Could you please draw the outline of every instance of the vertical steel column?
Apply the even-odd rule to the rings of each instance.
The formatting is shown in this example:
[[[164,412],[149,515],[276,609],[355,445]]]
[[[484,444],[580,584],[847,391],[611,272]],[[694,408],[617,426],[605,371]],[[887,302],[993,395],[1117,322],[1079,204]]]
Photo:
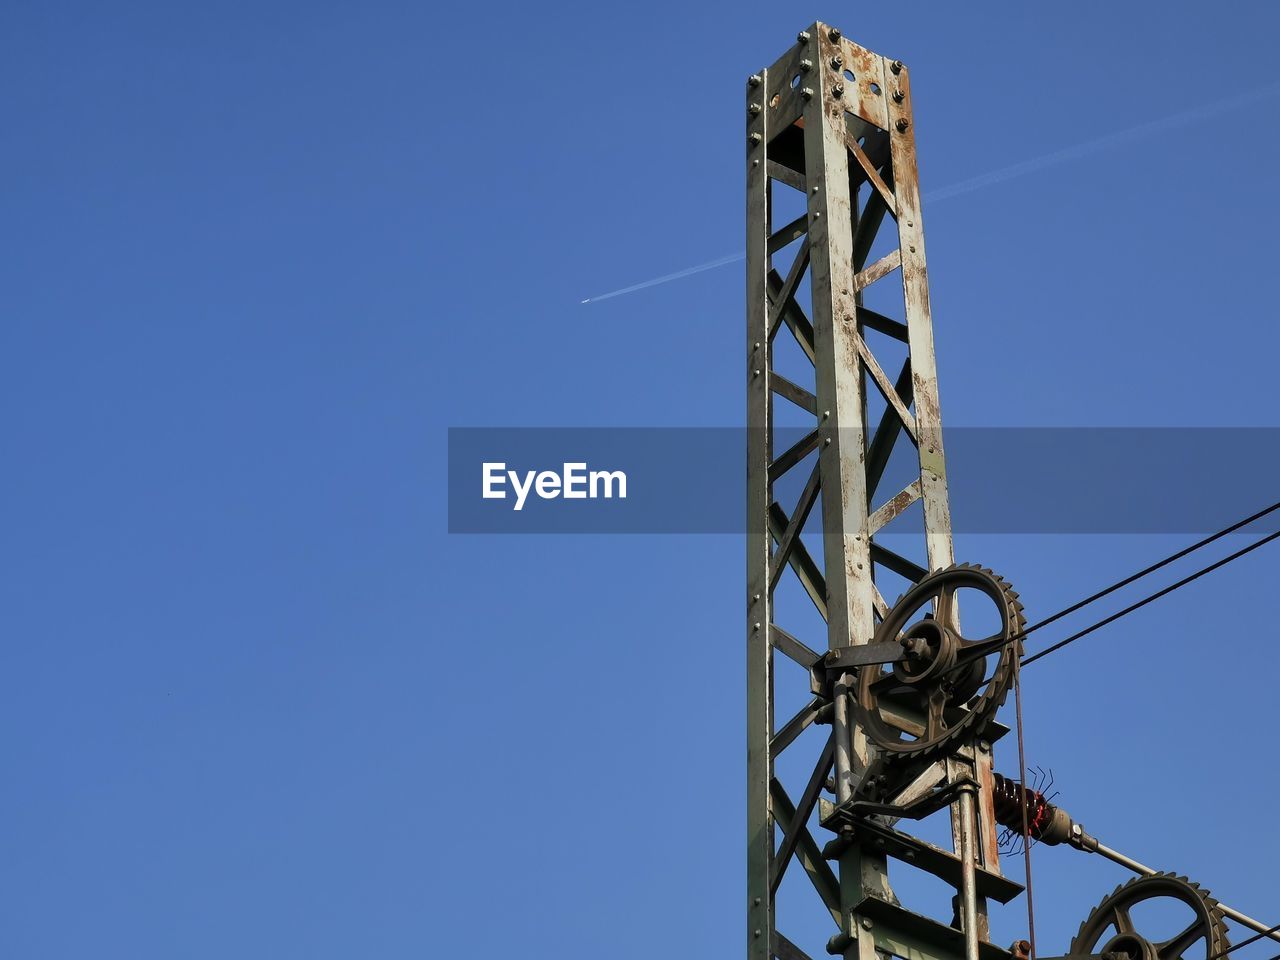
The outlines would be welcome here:
[[[902,279],[915,404],[916,440],[919,455],[927,555],[930,570],[952,565],[954,558],[931,311],[927,278],[909,72],[898,60],[887,65],[888,119],[891,129],[891,154],[900,245]],[[980,785],[976,817],[964,815],[964,804],[954,804],[951,814],[955,851],[976,849],[979,862],[998,871],[998,838],[994,822],[991,750],[974,750],[971,745],[948,763],[948,779],[955,779],[970,773]],[[986,903],[977,903],[978,932],[984,940],[988,936]]]
[[[821,676],[820,650],[868,643],[887,606],[877,587],[878,569],[913,580],[954,561],[919,194],[910,87],[906,68],[855,45],[820,22],[798,35],[797,43],[772,66],[749,78],[747,89],[747,335],[745,372],[748,398],[747,544],[748,766],[747,944],[749,960],[805,960],[826,950],[852,960],[876,960],[884,952],[921,960],[973,959],[988,933],[976,876],[998,874],[989,746],[968,745],[921,775],[943,784],[972,778],[978,786],[962,790],[952,816],[965,934],[902,910],[888,885],[885,854],[855,840],[832,847],[839,874],[832,871],[810,827],[824,790],[838,803],[848,801],[873,755],[850,709],[851,673],[838,676],[794,717],[775,719],[775,651]],[[790,863],[803,872],[837,928],[827,943],[803,950],[779,930],[777,891]],[[774,588],[793,575],[826,621],[826,638],[802,638],[775,621]],[[799,734],[817,723],[831,728],[807,785],[786,785],[777,776],[776,759],[783,750],[800,750]],[[882,546],[875,536],[918,503],[923,514],[923,566]],[[919,471],[905,489],[883,493],[879,489],[890,454],[899,439],[914,446]],[[775,450],[775,405],[780,399],[811,415],[814,431],[782,450]],[[813,365],[812,385],[797,383],[773,369],[776,338],[793,337]],[[870,328],[905,345],[909,358],[896,378],[887,373],[863,334]],[[898,317],[865,308],[864,293],[876,283],[902,289]],[[804,215],[786,224],[774,222],[775,191],[802,191]],[[792,470],[810,475],[794,508],[780,503],[774,485]],[[815,562],[801,537],[820,496],[822,564]],[[869,430],[869,390],[884,398],[878,429]],[[868,264],[881,225],[892,240],[892,249]],[[809,273],[810,317],[795,298]],[[983,942],[984,955],[1001,954]]]
[[[837,99],[831,92],[833,84],[844,85],[843,75],[830,69],[811,69],[801,71],[801,96],[807,98],[803,117],[808,209],[808,229],[818,424],[822,506],[823,549],[826,562],[828,649],[867,642],[874,631],[867,478],[863,464],[865,447],[864,426],[866,400],[861,366],[855,362],[861,337],[857,328],[853,242],[855,212],[850,187],[843,94]],[[847,758],[854,744],[851,728],[839,723],[834,731],[838,762],[835,775],[842,800],[848,795],[856,771]],[[813,38],[805,44],[810,57],[838,56],[836,45]],[[844,713],[841,704],[836,703],[836,718]]]
[[[772,445],[769,350],[768,346],[767,243],[770,218],[770,184],[765,167],[768,115],[761,105],[765,78],[754,75],[748,85],[748,101],[757,105],[748,117],[747,214],[747,326],[746,367],[748,402],[747,543],[747,656],[748,660],[747,849],[748,893],[747,930],[748,960],[771,960],[770,941],[776,924],[770,887],[775,841],[770,789],[773,772],[771,741],[774,732],[772,624],[769,574],[772,543],[769,526],[770,485],[768,474]]]
[[[845,95],[860,107],[856,82],[851,91],[844,81],[844,49],[828,28],[816,24],[801,41],[803,52],[799,88],[806,103],[803,116],[805,169],[808,192],[810,279],[821,480],[823,548],[826,569],[828,649],[869,642],[876,625],[869,524],[870,492],[865,468],[867,404],[865,377],[858,358],[864,347],[858,321],[858,284],[855,265],[854,239],[858,216],[856,199],[851,189]],[[849,721],[850,675],[843,675],[834,686],[833,736],[836,746],[836,800],[847,801],[869,758],[865,741]],[[888,893],[885,859],[852,847],[840,857],[842,932],[849,938],[857,937],[857,919],[850,908],[863,899],[868,887]],[[877,960],[873,938],[863,935],[842,946],[847,960]],[[849,63],[856,75],[863,65]],[[842,70],[831,68],[838,57]]]

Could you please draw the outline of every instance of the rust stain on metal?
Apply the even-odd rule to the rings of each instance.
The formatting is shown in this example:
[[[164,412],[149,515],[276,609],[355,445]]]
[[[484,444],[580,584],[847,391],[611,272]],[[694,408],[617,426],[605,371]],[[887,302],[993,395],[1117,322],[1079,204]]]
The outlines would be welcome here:
[[[855,288],[859,291],[887,275],[900,267],[902,263],[902,253],[900,248],[891,252],[856,275],[854,279]]]
[[[921,498],[923,492],[920,480],[918,478],[910,483],[905,488],[875,511],[869,519],[869,531],[873,535],[888,524],[914,503]]]

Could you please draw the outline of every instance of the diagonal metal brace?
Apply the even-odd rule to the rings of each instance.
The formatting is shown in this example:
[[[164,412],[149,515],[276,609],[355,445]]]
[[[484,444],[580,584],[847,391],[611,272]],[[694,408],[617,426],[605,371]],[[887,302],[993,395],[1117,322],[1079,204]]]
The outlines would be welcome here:
[[[855,827],[859,820],[873,816],[885,816],[905,819],[920,820],[952,804],[965,789],[977,789],[977,783],[972,778],[962,777],[930,791],[907,805],[902,805],[856,798],[838,806],[822,822],[822,826],[837,833],[842,826]]]

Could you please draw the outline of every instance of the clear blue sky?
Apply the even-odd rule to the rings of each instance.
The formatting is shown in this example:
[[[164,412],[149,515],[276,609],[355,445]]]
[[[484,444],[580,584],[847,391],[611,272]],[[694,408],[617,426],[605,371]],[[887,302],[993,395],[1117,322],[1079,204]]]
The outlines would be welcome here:
[[[658,2],[639,8],[559,5],[9,3],[0,17],[2,512],[0,954],[17,960],[102,958],[739,957],[742,943],[744,776],[740,537],[447,536],[443,479],[449,425],[735,425],[743,420],[741,265],[594,305],[581,298],[742,249],[742,83],[817,16],[912,66],[924,190],[1275,82],[1276,8],[1257,4],[1030,4],[798,7]],[[945,419],[951,425],[1275,425],[1277,99],[925,208]],[[1275,876],[1275,631],[1268,616],[1277,558],[1264,552],[1027,672],[1027,725],[1032,761],[1053,766],[1066,804],[1102,839],[1156,865],[1188,872],[1243,909],[1278,922]],[[958,555],[996,567],[1021,589],[1033,616],[1050,612],[1187,537],[962,537]],[[1071,851],[1043,850],[1036,861],[1042,953],[1063,952],[1078,921],[1124,873]],[[1017,906],[996,920],[1002,942],[1022,932]]]

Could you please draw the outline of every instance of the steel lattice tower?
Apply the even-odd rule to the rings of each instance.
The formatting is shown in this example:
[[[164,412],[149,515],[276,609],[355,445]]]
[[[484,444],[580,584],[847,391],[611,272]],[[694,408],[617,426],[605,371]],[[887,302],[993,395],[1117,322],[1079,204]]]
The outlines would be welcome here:
[[[749,960],[794,960],[812,955],[786,937],[776,912],[776,892],[787,867],[803,869],[835,925],[827,951],[850,959],[876,960],[877,952],[921,960],[1010,956],[987,941],[986,898],[1012,899],[1022,887],[1000,876],[992,788],[991,727],[914,771],[891,799],[895,806],[950,805],[954,851],[943,851],[891,827],[886,816],[862,816],[857,831],[846,827],[875,755],[851,705],[858,646],[868,644],[889,607],[876,586],[883,570],[914,582],[954,561],[919,189],[909,73],[905,66],[859,47],[828,26],[817,22],[772,66],[749,78],[747,89],[747,288],[748,478],[748,871],[747,936]],[[887,863],[890,856],[949,880],[959,892],[956,922],[944,924],[899,907],[889,885]],[[827,637],[805,640],[775,621],[774,592],[784,577],[796,577],[826,622]],[[775,716],[775,657],[781,653],[811,673],[813,698],[795,716]],[[813,772],[806,783],[783,784],[774,763],[811,724],[831,724],[824,747],[804,765]],[[928,567],[882,545],[882,532],[911,511]],[[775,370],[775,347],[793,336],[814,370],[811,387]],[[879,490],[891,452],[900,443],[910,444],[918,469],[904,489]],[[774,422],[778,404],[791,404],[812,417],[812,426],[784,449]],[[902,368],[886,370],[869,345],[868,329],[906,346]],[[808,208],[790,223],[774,222],[779,191],[801,191]],[[899,289],[900,312],[870,310],[863,302],[872,285]],[[783,506],[773,491],[789,472],[811,470],[796,503]],[[822,549],[820,563],[799,535],[819,500]],[[824,850],[809,823],[815,814],[838,835]],[[811,306],[807,315],[798,298],[807,274]],[[884,401],[878,417],[867,401],[878,396]],[[874,248],[888,250],[868,263]]]
[[[747,102],[748,666],[748,960],[807,960],[821,951],[850,960],[1012,960],[988,939],[987,903],[1012,901],[1024,888],[1000,874],[998,826],[1028,844],[1066,845],[1111,860],[1138,875],[1103,898],[1080,927],[1065,957],[1219,960],[1228,950],[1227,919],[1264,938],[1280,941],[1280,924],[1269,925],[1218,901],[1189,878],[1156,870],[1102,843],[1026,778],[1022,749],[1017,780],[993,772],[991,744],[1006,732],[994,716],[1017,681],[1023,636],[1279,508],[1278,503],[1029,628],[1011,585],[984,568],[954,563],[908,71],[816,22],[778,62],[748,79]],[[956,891],[950,920],[942,922],[903,907],[889,884],[889,859],[940,878]],[[783,930],[810,932],[813,917],[779,917],[779,888],[791,866],[807,875],[799,890],[833,921],[827,943],[803,950]],[[1033,660],[1271,540],[1268,536],[1027,659]],[[951,850],[929,844],[900,826],[950,810]],[[1186,926],[1169,938],[1130,911],[1153,902],[1182,910]],[[907,588],[891,607],[881,591],[896,576]],[[1036,951],[1028,902],[1028,941],[1016,942],[1019,960]],[[995,628],[973,627],[984,604],[996,615]]]

